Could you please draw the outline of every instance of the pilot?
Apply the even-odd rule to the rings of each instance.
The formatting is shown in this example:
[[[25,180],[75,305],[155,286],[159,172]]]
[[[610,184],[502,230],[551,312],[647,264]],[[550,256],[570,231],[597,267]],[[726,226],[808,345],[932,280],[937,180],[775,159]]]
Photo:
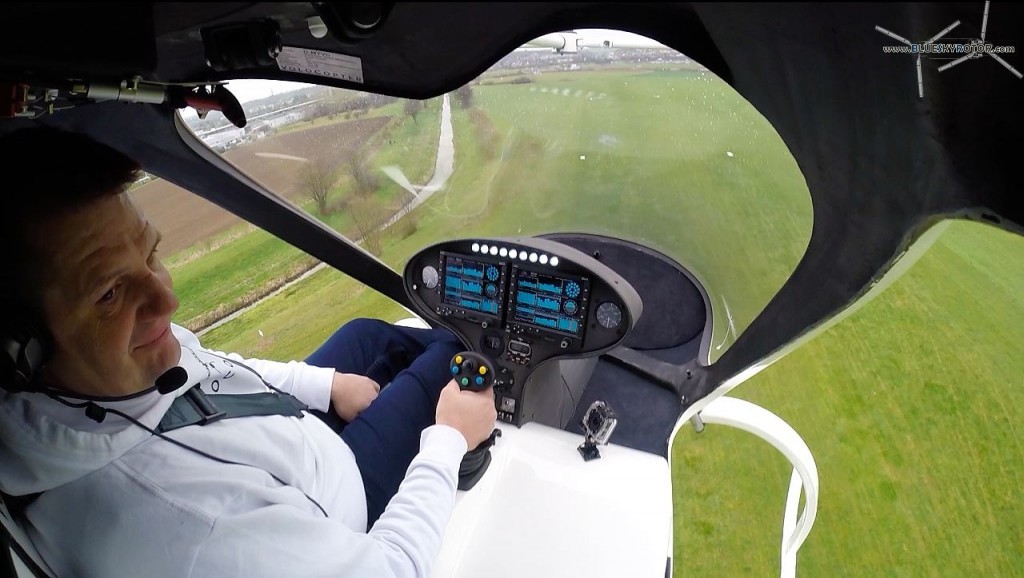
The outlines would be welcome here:
[[[131,159],[82,135],[35,127],[0,137],[4,173],[0,191],[0,246],[5,248],[7,272],[0,287],[0,338],[6,355],[0,395],[0,491],[27,503],[19,517],[37,549],[57,576],[428,576],[454,506],[460,459],[490,435],[495,419],[492,391],[462,392],[450,378],[449,361],[461,346],[446,330],[411,329],[368,319],[347,323],[304,362],[277,363],[204,349],[195,334],[170,322],[179,304],[159,254],[160,234],[139,211],[125,191],[140,169]],[[47,352],[33,370],[11,369],[40,351]],[[262,406],[246,410],[232,400],[257,400]]]

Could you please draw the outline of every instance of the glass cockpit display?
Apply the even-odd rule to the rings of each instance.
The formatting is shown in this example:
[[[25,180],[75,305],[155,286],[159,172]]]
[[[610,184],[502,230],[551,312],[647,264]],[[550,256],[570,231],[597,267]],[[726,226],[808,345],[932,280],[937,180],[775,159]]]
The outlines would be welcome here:
[[[444,304],[470,312],[478,313],[500,319],[503,312],[502,306],[504,274],[504,265],[499,263],[491,263],[454,254],[442,253],[442,273],[444,282],[442,296]]]
[[[510,321],[527,327],[555,332],[580,338],[586,323],[586,306],[589,290],[589,282],[585,279],[578,277],[544,273],[512,266],[512,289],[510,293]]]

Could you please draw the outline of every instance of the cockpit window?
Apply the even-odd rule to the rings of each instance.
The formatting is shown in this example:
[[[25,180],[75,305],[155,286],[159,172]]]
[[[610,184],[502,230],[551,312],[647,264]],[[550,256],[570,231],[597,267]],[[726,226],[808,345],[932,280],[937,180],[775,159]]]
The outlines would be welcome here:
[[[326,87],[264,81],[235,81],[227,85],[245,104],[249,124],[237,130],[215,112],[205,119],[182,117],[199,138],[269,188],[353,240],[400,272],[410,255],[433,242],[474,236],[505,237],[559,233],[586,233],[617,238],[650,248],[680,265],[702,284],[714,323],[706,354],[713,362],[738,338],[790,275],[807,246],[812,218],[809,191],[793,158],[772,126],[729,85],[688,57],[651,41],[604,31],[599,42],[558,49],[543,38],[508,55],[475,80],[449,94],[420,102]],[[289,326],[311,324],[296,331],[316,343],[341,319],[364,314],[393,320],[410,315],[398,306],[332,271],[309,273],[317,264],[309,257],[214,210],[209,217],[191,217],[170,263],[182,292],[220,293],[207,299],[181,299],[221,307],[217,312],[182,310],[179,321],[199,330],[250,302],[262,302],[260,313],[233,321],[245,326],[208,336],[216,346],[242,348],[255,354],[303,355],[302,342],[283,338]],[[274,304],[262,298],[304,274],[304,281],[288,288],[290,297]],[[299,302],[316,313],[298,323],[287,305]],[[163,185],[159,181],[139,186],[136,195]],[[647,307],[645,315],[658,315],[657,307]]]

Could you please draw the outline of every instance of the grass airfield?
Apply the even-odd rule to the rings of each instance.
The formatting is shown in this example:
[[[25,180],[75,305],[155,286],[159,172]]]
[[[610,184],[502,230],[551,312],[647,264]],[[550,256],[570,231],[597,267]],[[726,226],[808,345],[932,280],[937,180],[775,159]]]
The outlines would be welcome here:
[[[761,404],[790,422],[809,444],[819,467],[821,493],[817,522],[798,559],[799,573],[810,576],[1020,576],[1024,567],[1024,513],[1018,488],[1024,468],[1024,444],[1019,433],[1024,410],[1022,331],[1024,324],[1024,240],[982,225],[956,222],[918,263],[890,289],[849,318],[736,389],[732,394]],[[662,250],[698,274],[715,300],[716,344],[724,351],[767,302],[796,265],[810,234],[810,202],[799,170],[769,125],[721,81],[694,71],[637,74],[582,72],[545,77],[541,83],[474,86],[475,110],[453,106],[457,169],[448,186],[416,211],[416,230],[406,236],[389,233],[381,258],[399,272],[412,252],[441,239],[478,235],[501,236],[564,230],[584,230],[626,237]],[[761,576],[778,573],[781,522],[789,473],[786,461],[758,439],[711,425],[701,436],[684,429],[673,450],[676,535],[675,575]],[[334,270],[323,270],[203,337],[208,347],[277,359],[303,358],[347,318],[366,316],[395,320],[409,315],[400,307]],[[436,136],[402,152],[382,143],[379,164],[432,162]],[[177,274],[180,290],[197,300],[223,285],[238,286],[238,278]],[[189,268],[239,249],[243,236],[184,266]],[[233,257],[224,261],[252,271],[268,266],[269,260],[246,261]]]

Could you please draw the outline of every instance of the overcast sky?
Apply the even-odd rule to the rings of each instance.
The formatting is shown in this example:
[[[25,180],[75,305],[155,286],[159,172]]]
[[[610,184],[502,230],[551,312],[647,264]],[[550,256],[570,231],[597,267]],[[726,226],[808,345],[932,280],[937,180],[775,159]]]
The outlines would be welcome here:
[[[302,83],[265,80],[241,79],[229,81],[228,86],[232,93],[238,98],[240,102],[245,102],[310,86],[312,85]]]
[[[234,80],[229,83],[230,90],[241,102],[245,102],[309,86],[308,84],[279,81],[257,80]],[[645,37],[626,32],[607,30],[598,30],[582,29],[576,31],[581,37],[601,40],[608,39],[617,44],[625,43],[634,44],[638,46],[661,46]]]

